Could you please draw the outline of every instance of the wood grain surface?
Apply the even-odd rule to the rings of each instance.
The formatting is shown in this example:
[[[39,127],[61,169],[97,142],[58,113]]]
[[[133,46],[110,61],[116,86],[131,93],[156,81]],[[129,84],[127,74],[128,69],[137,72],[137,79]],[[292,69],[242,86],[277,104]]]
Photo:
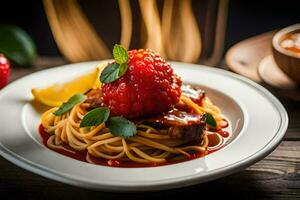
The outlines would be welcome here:
[[[300,198],[300,102],[281,99],[280,100],[288,111],[290,121],[288,130],[284,139],[274,152],[261,161],[242,171],[217,180],[206,183],[200,184],[190,187],[159,192],[139,193],[114,193],[94,191],[75,187],[44,178],[16,166],[0,157],[0,185],[1,199],[7,198],[30,199],[120,199],[124,200],[129,199],[187,199],[203,199],[204,196],[208,197],[248,199],[256,198],[263,199],[269,198],[276,199],[293,199]],[[14,69],[12,73],[12,81],[34,71],[57,65],[64,63],[63,60],[55,58],[41,58],[38,66],[30,69]]]

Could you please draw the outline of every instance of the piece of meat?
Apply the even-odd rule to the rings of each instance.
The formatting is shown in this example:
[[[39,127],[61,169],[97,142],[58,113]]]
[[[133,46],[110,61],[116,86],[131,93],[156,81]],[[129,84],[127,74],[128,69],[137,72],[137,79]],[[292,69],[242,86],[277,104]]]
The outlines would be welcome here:
[[[101,89],[92,89],[86,93],[87,99],[86,98],[85,103],[89,104],[89,108],[91,109],[100,107],[104,106],[104,104],[102,100],[102,94]]]
[[[183,139],[185,142],[192,143],[200,143],[202,139],[203,131],[205,124],[201,124],[199,125],[193,125],[184,127],[183,133]]]
[[[199,125],[181,126],[177,126],[171,127],[169,128],[168,133],[172,139],[182,139],[184,142],[189,143],[198,143],[201,141],[202,137],[203,131],[205,124],[199,124]]]
[[[187,126],[195,124],[200,124],[205,123],[204,116],[202,115],[190,113],[184,112],[186,111],[181,111],[175,108],[173,108],[173,109],[166,113],[160,115],[154,116],[145,120],[146,121],[150,123],[156,123],[161,124],[165,126]]]
[[[162,128],[168,128],[168,133],[172,139],[181,139],[185,141],[187,143],[199,143],[201,140],[203,132],[203,130],[205,126],[205,115],[193,114],[182,111],[175,109],[173,109],[167,113],[147,119],[145,121],[155,127]]]
[[[182,91],[182,95],[183,95],[190,98],[196,103],[200,105],[202,104],[202,100],[205,96],[205,91],[200,88],[196,86],[186,85],[182,85],[181,89]]]
[[[200,88],[201,87],[196,86],[186,85],[182,85],[181,89],[182,91],[182,95],[187,97],[191,99],[192,101],[201,106],[203,105],[202,102],[205,97],[205,91]],[[179,101],[174,107],[180,110],[188,112],[188,113],[193,112],[193,109],[185,104],[183,101]]]

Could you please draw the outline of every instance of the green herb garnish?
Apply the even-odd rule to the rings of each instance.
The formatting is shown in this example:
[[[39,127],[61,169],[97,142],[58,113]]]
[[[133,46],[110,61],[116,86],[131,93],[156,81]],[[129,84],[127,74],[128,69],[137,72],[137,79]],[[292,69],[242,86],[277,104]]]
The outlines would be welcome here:
[[[213,116],[214,115],[209,114],[211,113],[206,113],[206,121],[205,122],[209,125],[213,127],[216,127],[217,125],[217,124]]]
[[[128,55],[127,51],[123,46],[116,44],[115,43],[113,50],[113,56],[115,60],[116,63],[120,64],[127,63],[128,59]]]
[[[109,129],[113,135],[117,136],[121,136],[126,138],[129,137],[134,136],[136,133],[137,132],[136,127],[133,122],[130,121],[122,117],[111,117],[106,123],[106,125]]]
[[[66,102],[61,105],[53,114],[57,116],[61,116],[62,115],[66,112],[73,108],[75,105],[80,103],[86,100],[87,97],[85,95],[81,94],[76,94],[74,95]]]
[[[118,79],[119,77],[120,65],[116,63],[115,63],[108,65],[102,72],[100,76],[100,81],[103,83],[109,83],[114,81]]]
[[[107,66],[102,72],[100,76],[100,81],[103,83],[110,83],[118,79],[122,76],[124,75],[127,70],[128,66],[127,65],[128,59],[128,55],[127,51],[123,46],[115,44],[113,50],[113,56],[115,60],[115,63],[112,63]]]
[[[109,109],[106,107],[100,107],[102,108],[97,108],[90,111],[84,116],[80,124],[80,128],[84,127],[95,126],[100,124],[106,121],[107,121],[108,118],[110,113]]]
[[[121,65],[120,63],[119,70],[119,74],[118,72],[119,77],[123,76],[127,70],[128,67],[127,63],[122,63]]]
[[[109,108],[105,107],[102,107],[94,109],[86,114],[83,118],[80,124],[80,128],[94,126],[96,126],[104,122],[106,126],[110,131],[113,135],[117,136],[126,137],[124,138],[130,137],[135,135],[137,131],[135,126],[134,123],[122,117],[109,117],[110,113],[110,112]]]

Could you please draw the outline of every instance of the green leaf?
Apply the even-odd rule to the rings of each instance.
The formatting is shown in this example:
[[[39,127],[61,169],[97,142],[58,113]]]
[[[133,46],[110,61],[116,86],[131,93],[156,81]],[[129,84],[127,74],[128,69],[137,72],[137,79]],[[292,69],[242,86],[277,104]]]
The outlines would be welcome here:
[[[18,27],[10,25],[0,25],[0,52],[4,54],[13,64],[21,66],[31,66],[33,62],[36,58],[37,56],[36,47],[33,41],[27,33]]]
[[[127,51],[123,46],[116,44],[115,43],[113,50],[113,56],[115,60],[116,63],[120,64],[127,63],[128,59],[128,55]]]
[[[216,127],[217,125],[217,124],[213,116],[214,115],[209,114],[211,113],[206,113],[206,121],[205,122],[209,125],[213,127]]]
[[[109,64],[102,72],[100,76],[100,81],[103,83],[110,83],[118,79],[126,73],[128,66],[127,64],[128,58],[127,50],[123,47],[121,45],[115,44],[113,50],[113,56],[115,60],[116,63]]]
[[[124,75],[127,70],[128,66],[127,63],[122,63],[121,65],[120,63],[118,76],[120,77]]]
[[[136,133],[137,132],[136,127],[133,122],[130,121],[122,117],[111,117],[106,123],[106,125],[113,135],[117,136],[126,137],[124,138],[134,136]]]
[[[80,128],[84,127],[95,126],[100,124],[106,121],[107,121],[108,118],[110,113],[109,109],[106,107],[100,107],[102,108],[97,108],[90,111],[84,116],[80,124]]]
[[[120,65],[115,63],[111,64],[109,64],[102,72],[100,76],[100,81],[103,83],[109,83],[114,81],[118,79],[119,77]]]
[[[74,95],[66,102],[61,105],[58,110],[57,110],[52,114],[59,116],[63,115],[63,114],[71,109],[76,105],[86,100],[87,97],[85,95],[81,94],[76,94]]]
[[[109,64],[102,72],[100,76],[100,81],[103,83],[110,83],[118,79],[126,73],[128,67],[127,65],[128,57],[127,50],[123,47],[121,45],[115,44],[113,50],[113,56],[115,60],[116,63]]]

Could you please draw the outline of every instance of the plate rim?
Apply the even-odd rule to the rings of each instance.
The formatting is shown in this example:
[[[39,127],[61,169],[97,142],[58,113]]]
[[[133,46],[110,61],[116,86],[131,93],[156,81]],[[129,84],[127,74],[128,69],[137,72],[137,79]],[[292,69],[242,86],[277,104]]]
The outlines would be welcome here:
[[[285,134],[288,126],[288,116],[284,107],[278,99],[265,88],[249,79],[225,70],[203,65],[178,62],[170,62],[171,64],[182,65],[187,65],[190,67],[197,68],[201,67],[201,69],[233,78],[250,86],[263,95],[269,102],[273,104],[280,117],[280,124],[276,132],[273,136],[271,140],[255,153],[245,158],[220,169],[215,169],[208,172],[200,178],[198,174],[158,181],[143,184],[142,186],[134,185],[114,185],[115,187],[110,186],[112,185],[95,182],[86,182],[86,180],[77,180],[77,177],[71,177],[50,169],[46,168],[23,158],[12,152],[0,143],[0,155],[4,158],[18,166],[29,171],[50,179],[69,184],[74,186],[105,191],[113,191],[117,192],[130,191],[154,191],[168,189],[172,189],[180,187],[184,187],[198,183],[210,181],[239,171],[263,158],[275,149],[280,144],[281,140]],[[47,69],[40,71],[51,70],[71,66],[85,64],[93,64],[101,62],[105,62],[108,60],[103,60],[99,61],[94,61],[63,65]],[[11,85],[39,72],[36,72],[23,77],[11,83],[1,91],[0,96],[4,91],[9,90]]]

